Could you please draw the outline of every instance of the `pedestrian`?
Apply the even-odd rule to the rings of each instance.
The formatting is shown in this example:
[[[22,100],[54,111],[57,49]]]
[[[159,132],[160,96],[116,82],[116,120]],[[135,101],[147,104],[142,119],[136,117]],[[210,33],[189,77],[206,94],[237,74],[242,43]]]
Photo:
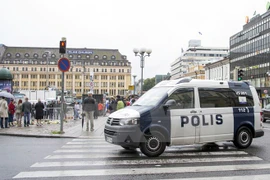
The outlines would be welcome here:
[[[22,102],[21,98],[18,102],[18,103],[15,107],[15,115],[17,123],[17,127],[21,127],[22,123],[21,125],[22,113]]]
[[[75,120],[79,118],[79,113],[80,107],[78,103],[79,102],[75,102],[74,109],[74,120]]]
[[[116,100],[113,98],[112,97],[109,105],[109,109],[110,113],[114,113],[112,112],[116,111]]]
[[[27,97],[26,96],[25,101],[22,105],[22,110],[24,118],[24,127],[27,127],[25,126],[29,127],[30,122],[30,118],[31,108],[32,106],[30,102],[29,102]]]
[[[120,95],[117,95],[116,104],[116,110],[119,110],[125,107],[125,103],[120,97]]]
[[[9,127],[10,127],[14,126],[13,121],[15,110],[14,100],[12,98],[8,106],[8,113],[9,123]]]
[[[88,97],[84,99],[83,104],[83,113],[84,113],[87,124],[86,131],[89,131],[89,122],[90,120],[91,131],[95,130],[94,129],[94,117],[95,105],[96,101],[95,100],[92,96],[93,95],[92,92],[88,92]]]
[[[0,120],[1,128],[9,128],[8,125],[8,105],[6,100],[5,97],[1,97],[0,102]]]
[[[99,103],[95,102],[95,106],[94,115],[94,119],[98,119],[98,112],[99,114],[98,108],[98,104]]]
[[[38,101],[35,105],[35,110],[36,114],[35,112],[35,117],[37,121],[37,126],[41,126],[42,125],[41,121],[43,118],[43,113],[44,105],[39,98]]]
[[[103,110],[103,103],[101,102],[98,103],[98,108],[99,116],[102,116]]]

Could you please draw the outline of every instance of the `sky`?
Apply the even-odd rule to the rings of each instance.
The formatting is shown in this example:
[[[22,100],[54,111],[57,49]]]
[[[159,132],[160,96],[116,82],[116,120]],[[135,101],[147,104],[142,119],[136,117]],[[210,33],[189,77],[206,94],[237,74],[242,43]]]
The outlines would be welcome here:
[[[140,58],[135,56],[133,52],[134,48],[144,48],[153,50],[150,56],[145,58],[144,79],[154,77],[155,75],[166,74],[170,71],[170,64],[181,55],[181,48],[187,49],[189,40],[193,39],[197,39],[201,40],[202,46],[219,47],[229,47],[229,37],[242,30],[246,16],[253,17],[254,11],[257,14],[262,14],[266,12],[266,8],[267,0],[225,0],[227,1],[216,0],[105,0],[0,0],[1,11],[0,32],[0,43],[9,46],[36,47],[59,47],[59,42],[63,36],[67,38],[67,48],[83,48],[118,49],[122,55],[126,55],[132,66],[132,75],[137,75],[137,79],[141,77]]]

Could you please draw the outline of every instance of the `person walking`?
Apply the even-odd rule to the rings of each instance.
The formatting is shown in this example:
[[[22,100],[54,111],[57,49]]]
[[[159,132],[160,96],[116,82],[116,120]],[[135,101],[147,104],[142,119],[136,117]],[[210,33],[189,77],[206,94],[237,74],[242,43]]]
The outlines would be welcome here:
[[[22,123],[21,125],[22,113],[22,101],[21,98],[18,102],[18,104],[16,104],[15,109],[15,115],[17,123],[17,127],[21,127]]]
[[[12,98],[8,106],[8,113],[9,123],[9,127],[10,127],[14,126],[13,121],[14,116],[15,112],[15,106],[14,101]]]
[[[30,119],[31,107],[32,106],[30,102],[29,103],[28,98],[25,98],[25,101],[22,105],[22,110],[24,117],[24,127],[28,126],[26,127],[28,127],[30,123]]]
[[[8,105],[6,100],[5,97],[1,97],[0,102],[0,120],[1,128],[9,128],[8,125]]]
[[[92,96],[92,92],[88,92],[88,97],[84,99],[83,104],[83,113],[85,114],[85,118],[87,123],[86,131],[89,131],[89,122],[90,120],[91,130],[92,132],[94,129],[94,117],[95,105],[96,101]]]
[[[37,121],[37,126],[41,126],[42,125],[41,121],[43,118],[43,113],[44,105],[39,98],[38,101],[35,105],[35,110],[36,114],[35,112],[35,117]]]

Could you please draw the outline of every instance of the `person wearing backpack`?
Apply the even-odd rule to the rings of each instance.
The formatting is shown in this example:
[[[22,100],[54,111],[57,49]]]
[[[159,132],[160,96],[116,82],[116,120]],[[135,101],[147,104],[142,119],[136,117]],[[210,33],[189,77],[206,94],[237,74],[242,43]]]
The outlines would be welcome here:
[[[125,104],[123,100],[119,98],[121,97],[118,95],[117,94],[116,106],[116,110],[117,110],[121,109],[125,107]]]

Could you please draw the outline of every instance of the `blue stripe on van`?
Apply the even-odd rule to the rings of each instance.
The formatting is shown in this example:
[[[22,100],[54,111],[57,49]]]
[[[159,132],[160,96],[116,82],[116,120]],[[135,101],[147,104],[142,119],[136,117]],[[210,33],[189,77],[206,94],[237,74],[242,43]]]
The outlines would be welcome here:
[[[238,133],[237,132],[238,128],[245,124],[248,124],[252,126],[253,128],[254,126],[254,108],[252,107],[235,107],[233,108],[234,124],[234,134]],[[244,111],[246,112],[243,112]]]

